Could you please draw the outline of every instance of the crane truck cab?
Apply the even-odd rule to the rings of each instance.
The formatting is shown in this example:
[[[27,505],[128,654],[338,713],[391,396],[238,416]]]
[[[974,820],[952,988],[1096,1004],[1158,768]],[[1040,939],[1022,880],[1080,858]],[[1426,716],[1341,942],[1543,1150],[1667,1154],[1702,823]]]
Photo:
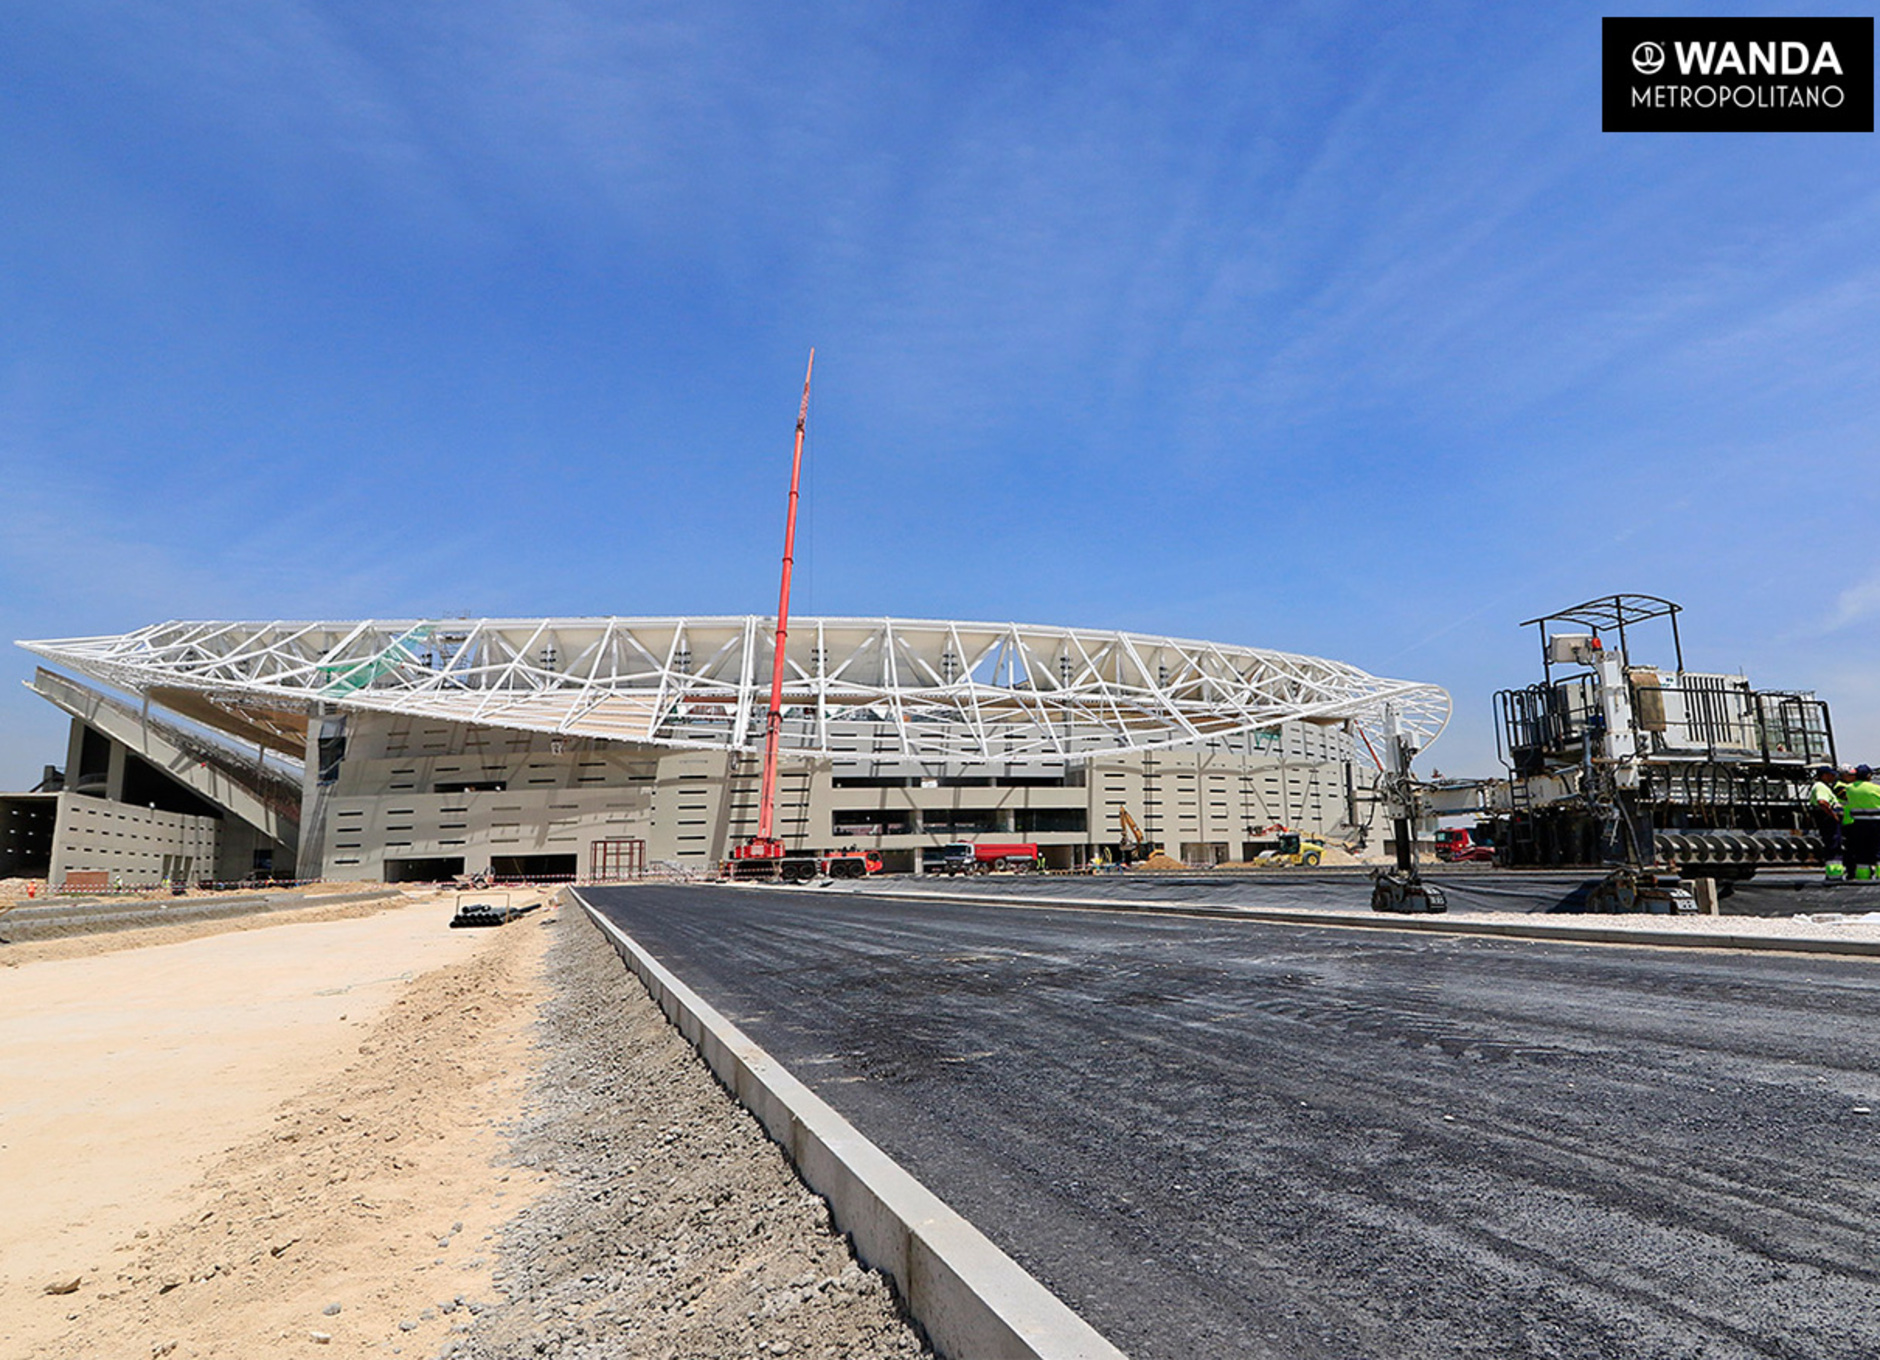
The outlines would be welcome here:
[[[820,857],[819,868],[824,875],[834,878],[861,878],[880,873],[882,869],[882,861],[878,851],[850,849],[830,852]]]
[[[774,876],[782,882],[799,884],[811,882],[817,878],[858,879],[882,872],[882,861],[878,851],[851,849],[823,852],[805,851],[791,852],[776,862]]]

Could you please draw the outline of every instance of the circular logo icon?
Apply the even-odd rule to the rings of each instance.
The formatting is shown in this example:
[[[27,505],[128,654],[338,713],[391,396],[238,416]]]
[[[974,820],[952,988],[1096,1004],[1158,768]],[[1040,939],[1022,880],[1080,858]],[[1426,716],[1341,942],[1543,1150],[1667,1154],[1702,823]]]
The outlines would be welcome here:
[[[1649,76],[1658,73],[1665,64],[1665,53],[1660,44],[1650,41],[1637,44],[1631,55],[1632,63],[1638,73]]]

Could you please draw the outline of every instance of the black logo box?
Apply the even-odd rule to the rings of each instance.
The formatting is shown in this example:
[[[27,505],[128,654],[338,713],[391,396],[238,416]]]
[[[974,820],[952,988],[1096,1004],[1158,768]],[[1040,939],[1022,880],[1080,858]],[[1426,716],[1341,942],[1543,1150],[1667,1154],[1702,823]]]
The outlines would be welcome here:
[[[1874,18],[1777,18],[1607,17],[1602,20],[1603,130],[1610,132],[1695,131],[1870,132],[1874,130]],[[1842,71],[1814,70],[1823,43],[1830,44]],[[1717,70],[1728,44],[1732,44],[1745,69]],[[1775,71],[1748,70],[1753,60],[1774,52]],[[1797,65],[1797,42],[1808,54],[1804,70],[1783,69]],[[1663,63],[1653,72],[1652,50],[1645,45],[1654,43]],[[1710,58],[1709,74],[1700,72],[1702,55]]]

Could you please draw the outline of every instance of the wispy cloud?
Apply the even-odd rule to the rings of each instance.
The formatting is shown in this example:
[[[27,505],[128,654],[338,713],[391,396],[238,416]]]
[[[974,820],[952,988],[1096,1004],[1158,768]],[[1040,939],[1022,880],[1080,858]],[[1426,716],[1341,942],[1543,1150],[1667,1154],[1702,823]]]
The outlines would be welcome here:
[[[1837,597],[1832,611],[1821,629],[1825,632],[1835,632],[1880,615],[1880,575],[1876,575],[1841,591]]]
[[[236,8],[75,0],[0,9],[0,110],[36,135],[0,141],[0,172],[16,190],[0,223],[0,478],[13,499],[0,553],[0,636],[102,631],[187,612],[342,615],[451,609],[762,608],[774,563],[771,453],[785,452],[804,348],[819,347],[811,434],[819,600],[831,608],[1025,616],[1282,645],[1393,669],[1398,658],[1457,694],[1457,742],[1486,725],[1488,673],[1526,658],[1512,621],[1615,587],[1677,597],[1714,637],[1775,639],[1773,682],[1809,686],[1816,667],[1864,665],[1880,582],[1815,581],[1814,524],[1870,521],[1880,295],[1871,147],[1856,138],[1606,138],[1597,131],[1597,12],[1562,8],[1110,0],[1087,6],[838,2],[806,11],[739,0],[508,0],[453,8],[259,0]]]

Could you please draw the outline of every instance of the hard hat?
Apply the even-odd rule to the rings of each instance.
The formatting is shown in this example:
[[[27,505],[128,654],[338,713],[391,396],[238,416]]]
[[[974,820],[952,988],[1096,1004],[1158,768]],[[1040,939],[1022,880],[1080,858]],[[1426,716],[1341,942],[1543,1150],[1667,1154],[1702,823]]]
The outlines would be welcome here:
[[[1866,764],[1861,764],[1856,767],[1854,772],[1857,779],[1865,781],[1871,779],[1873,772],[1872,767]]]

